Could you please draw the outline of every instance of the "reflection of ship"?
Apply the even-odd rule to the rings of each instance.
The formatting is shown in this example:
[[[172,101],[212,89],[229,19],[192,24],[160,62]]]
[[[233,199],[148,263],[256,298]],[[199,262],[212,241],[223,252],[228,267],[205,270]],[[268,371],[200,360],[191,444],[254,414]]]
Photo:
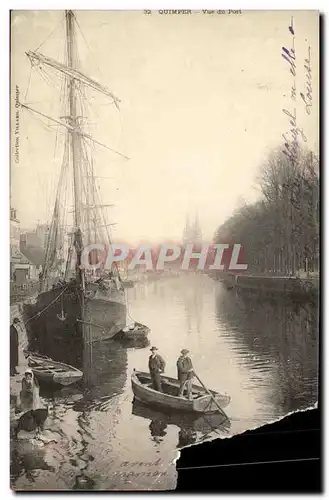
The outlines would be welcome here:
[[[184,297],[185,308],[186,312],[187,328],[190,334],[193,330],[200,334],[202,326],[203,298],[204,297],[202,287],[204,283],[201,275],[195,274],[185,276],[185,279],[188,280],[186,290]]]
[[[88,397],[97,402],[101,398],[105,398],[109,399],[115,395],[121,394],[127,379],[127,350],[113,339],[102,343],[92,343],[84,345],[83,362],[84,381],[88,389]]]
[[[147,337],[135,338],[125,338],[123,335],[122,337],[120,331],[114,338],[116,342],[120,343],[123,346],[128,349],[144,349],[150,345],[150,341]]]
[[[27,55],[31,62],[32,67],[50,75],[49,83],[54,82],[56,76],[63,82],[61,101],[64,107],[60,119],[53,118],[31,107],[21,103],[21,108],[28,111],[37,118],[56,126],[66,134],[63,143],[63,157],[48,240],[45,260],[40,278],[40,292],[34,304],[25,304],[25,312],[29,337],[38,338],[45,354],[52,354],[51,349],[56,344],[62,344],[64,353],[76,349],[78,344],[111,338],[125,326],[126,316],[125,294],[121,284],[118,268],[113,268],[110,281],[97,280],[84,270],[83,251],[87,245],[98,244],[111,245],[109,230],[104,210],[107,205],[102,204],[96,180],[92,155],[95,145],[105,146],[93,138],[87,131],[86,114],[88,103],[95,101],[88,98],[87,91],[105,97],[118,108],[118,100],[105,86],[101,85],[81,72],[78,65],[79,59],[76,44],[77,31],[79,26],[72,11],[65,11],[66,47],[65,62],[63,63],[37,52],[28,51]],[[61,277],[56,286],[49,281],[54,275],[54,268],[59,247],[60,226],[71,227],[71,241],[68,245],[66,268],[62,270]],[[97,264],[100,254],[94,249],[89,255],[89,264]],[[76,259],[74,271],[69,269],[74,252]],[[73,185],[73,200],[69,200],[71,189]],[[70,217],[72,204],[74,208],[72,221]],[[111,149],[112,153],[125,156]],[[88,332],[83,326],[89,325]]]
[[[196,433],[200,433],[202,436],[207,435],[213,432],[226,434],[230,426],[230,422],[219,414],[200,415],[196,416],[183,414],[176,412],[168,412],[156,410],[145,405],[135,400],[132,406],[132,414],[136,416],[151,420],[150,429],[152,437],[164,437],[166,433],[166,426],[173,425],[180,429],[178,447],[186,446],[187,444],[191,444],[196,441],[197,437]],[[157,429],[160,432],[156,433]]]

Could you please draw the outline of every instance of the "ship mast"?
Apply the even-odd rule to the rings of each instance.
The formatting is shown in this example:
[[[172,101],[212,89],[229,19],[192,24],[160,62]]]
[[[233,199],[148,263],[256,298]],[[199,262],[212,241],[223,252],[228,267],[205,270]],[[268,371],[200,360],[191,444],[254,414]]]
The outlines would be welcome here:
[[[72,160],[73,172],[74,209],[75,241],[75,245],[77,254],[76,271],[76,277],[81,284],[84,285],[83,274],[80,267],[81,263],[82,242],[81,223],[81,190],[79,162],[81,158],[80,159],[78,144],[80,140],[77,133],[78,126],[77,115],[77,104],[75,90],[76,83],[73,76],[69,76],[68,82],[69,102],[69,124],[71,128],[69,131]],[[75,37],[73,20],[74,16],[72,11],[68,10],[66,13],[66,25],[67,47],[67,65],[74,70],[76,65],[76,53],[74,41]]]
[[[122,153],[96,140],[89,134],[82,130],[79,119],[80,109],[78,105],[78,92],[81,85],[88,87],[112,99],[113,104],[119,109],[119,99],[105,86],[81,72],[78,67],[78,54],[76,46],[76,21],[75,16],[71,10],[65,10],[66,43],[66,63],[62,63],[45,55],[41,54],[38,50],[34,51],[28,50],[26,54],[30,60],[32,68],[45,66],[64,76],[67,89],[67,116],[58,119],[41,112],[26,104],[20,103],[21,108],[39,116],[66,129],[67,137],[59,186],[58,186],[52,226],[53,230],[49,234],[49,240],[47,248],[47,256],[43,267],[40,291],[45,291],[48,284],[46,279],[49,268],[49,254],[53,246],[53,239],[54,228],[58,226],[58,212],[59,204],[58,199],[61,192],[66,164],[72,166],[73,174],[74,218],[73,240],[70,253],[74,245],[76,252],[76,279],[83,293],[85,288],[85,275],[81,267],[81,260],[83,248],[83,237],[82,232],[84,223],[87,222],[87,233],[94,233],[95,240],[97,228],[96,214],[94,213],[93,227],[91,227],[91,212],[95,212],[102,205],[96,205],[97,196],[93,166],[91,174],[92,191],[86,193],[86,205],[83,201],[84,186],[82,177],[83,171],[83,164],[86,160],[83,150],[83,146],[85,142],[96,144],[107,149],[113,153],[126,159],[130,159]],[[66,264],[65,278],[68,271],[68,263]],[[86,208],[86,217],[82,216]]]

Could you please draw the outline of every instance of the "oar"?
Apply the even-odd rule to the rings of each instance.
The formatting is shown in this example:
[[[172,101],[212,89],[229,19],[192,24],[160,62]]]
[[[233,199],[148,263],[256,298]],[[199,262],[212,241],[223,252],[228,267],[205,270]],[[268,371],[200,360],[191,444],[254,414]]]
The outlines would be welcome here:
[[[224,411],[219,405],[213,395],[206,387],[195,372],[194,370],[194,374],[197,379],[206,392],[208,393],[215,404],[218,408],[221,414],[227,418],[228,420],[228,417]]]

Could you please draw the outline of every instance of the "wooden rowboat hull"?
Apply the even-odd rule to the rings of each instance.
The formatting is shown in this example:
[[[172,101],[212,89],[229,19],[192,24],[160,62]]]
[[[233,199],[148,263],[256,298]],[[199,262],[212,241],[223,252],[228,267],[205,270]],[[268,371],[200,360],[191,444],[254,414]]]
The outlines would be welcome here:
[[[192,393],[194,398],[190,400],[182,397],[178,397],[179,384],[178,380],[166,376],[162,376],[162,386],[164,392],[160,393],[151,387],[151,378],[149,373],[134,371],[131,378],[133,394],[136,400],[144,404],[190,413],[206,413],[219,412],[218,407],[212,399],[201,386],[193,385]],[[230,401],[230,397],[211,391],[212,394],[215,399],[217,404],[222,408],[226,407]]]
[[[35,376],[40,382],[49,383],[65,386],[70,385],[78,381],[83,377],[83,373],[73,366],[55,361],[50,358],[34,355],[30,355],[28,358],[28,363]]]

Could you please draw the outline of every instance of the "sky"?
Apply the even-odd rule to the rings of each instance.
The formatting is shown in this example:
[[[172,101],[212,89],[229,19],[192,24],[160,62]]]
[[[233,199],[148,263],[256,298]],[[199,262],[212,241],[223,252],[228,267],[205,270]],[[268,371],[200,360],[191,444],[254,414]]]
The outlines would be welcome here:
[[[256,182],[260,167],[273,148],[283,146],[283,134],[290,135],[290,120],[283,110],[296,110],[297,127],[303,130],[309,148],[318,152],[319,109],[318,104],[318,14],[314,11],[244,11],[240,14],[206,14],[196,11],[191,14],[167,15],[154,11],[149,16],[140,11],[74,11],[78,22],[77,39],[81,71],[105,85],[122,100],[119,113],[109,99],[94,92],[89,93],[88,131],[99,141],[127,155],[127,161],[101,147],[95,147],[94,158],[102,201],[116,205],[107,210],[108,218],[117,223],[111,236],[133,242],[181,239],[187,214],[198,214],[204,238],[211,239],[217,227],[227,219],[243,200],[253,203],[261,194]],[[12,120],[11,205],[16,208],[22,227],[34,227],[38,220],[45,223],[50,217],[59,173],[63,135],[56,124],[50,128],[26,110],[19,109],[19,162],[15,156],[15,108],[16,86],[19,92],[19,100],[56,119],[60,117],[60,79],[48,78],[37,68],[32,68],[25,51],[38,49],[42,53],[63,62],[64,46],[64,15],[62,11],[14,11],[12,15],[11,44],[11,90]],[[308,46],[311,51],[312,106],[307,109],[299,93],[306,93],[307,73],[304,59],[308,57]],[[293,36],[289,28],[293,17],[296,76],[290,72],[291,64],[282,57],[282,46],[291,49]],[[292,81],[296,82],[296,102],[291,99]]]

